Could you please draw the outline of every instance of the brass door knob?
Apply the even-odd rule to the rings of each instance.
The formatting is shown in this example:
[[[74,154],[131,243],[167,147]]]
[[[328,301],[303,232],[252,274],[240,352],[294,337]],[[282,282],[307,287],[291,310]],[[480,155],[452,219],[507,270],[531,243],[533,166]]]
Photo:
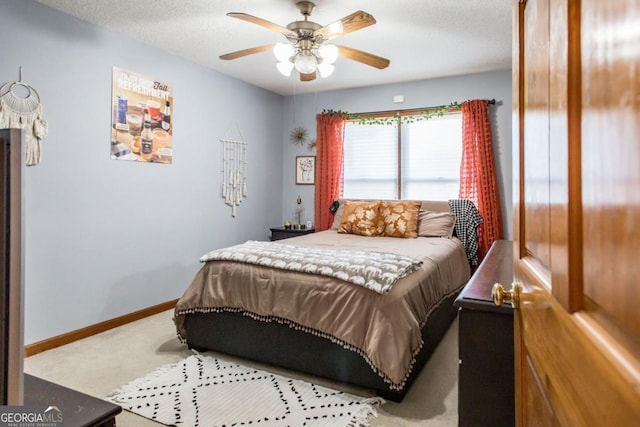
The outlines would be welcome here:
[[[514,282],[511,290],[505,290],[502,284],[498,283],[495,283],[492,289],[492,295],[494,303],[498,306],[502,306],[506,302],[510,302],[514,309],[519,309],[520,298],[520,294],[522,290],[522,286],[520,283]]]

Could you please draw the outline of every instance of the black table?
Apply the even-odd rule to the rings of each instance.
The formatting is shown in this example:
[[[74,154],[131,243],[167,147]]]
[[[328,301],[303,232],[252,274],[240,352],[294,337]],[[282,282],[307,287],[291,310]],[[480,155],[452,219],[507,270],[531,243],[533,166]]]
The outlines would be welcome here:
[[[63,418],[63,426],[68,427],[95,427],[116,427],[115,417],[122,411],[121,407],[115,404],[59,385],[25,373],[24,378],[24,406],[40,406],[44,407],[55,406],[60,410]]]

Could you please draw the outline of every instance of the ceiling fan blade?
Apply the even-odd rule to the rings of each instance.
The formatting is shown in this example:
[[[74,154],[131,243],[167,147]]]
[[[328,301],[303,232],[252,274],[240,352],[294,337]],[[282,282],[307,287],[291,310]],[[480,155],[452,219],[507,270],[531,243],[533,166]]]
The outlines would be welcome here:
[[[312,73],[304,74],[306,73],[300,73],[300,81],[311,81],[315,79],[316,79],[316,73],[315,71]]]
[[[249,55],[273,49],[275,45],[264,45],[262,46],[254,47],[225,54],[218,57],[223,60],[231,60],[235,59]]]
[[[337,46],[338,48],[339,55],[345,58],[359,62],[380,69],[384,69],[390,64],[389,60],[372,54],[355,49],[343,46]]]
[[[325,26],[315,31],[315,36],[320,35],[325,40],[329,40],[367,27],[376,23],[375,17],[363,11],[357,11],[343,18]],[[342,31],[339,30],[341,26]]]
[[[226,14],[228,16],[256,24],[263,27],[268,29],[282,34],[286,36],[295,36],[295,34],[285,27],[255,16],[244,13],[236,12],[231,12]]]

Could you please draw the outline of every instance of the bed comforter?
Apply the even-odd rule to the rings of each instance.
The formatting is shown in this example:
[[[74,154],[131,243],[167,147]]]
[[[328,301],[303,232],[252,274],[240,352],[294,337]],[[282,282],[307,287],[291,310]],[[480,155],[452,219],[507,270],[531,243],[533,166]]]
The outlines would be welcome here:
[[[431,312],[443,298],[459,290],[470,277],[469,263],[463,246],[458,239],[428,238],[405,239],[385,237],[364,237],[329,230],[271,243],[302,245],[318,248],[334,248],[391,252],[421,260],[422,264],[418,270],[398,280],[388,294],[380,294],[364,287],[330,277],[231,261],[209,261],[201,268],[177,304],[174,319],[179,337],[184,341],[188,333],[184,325],[185,314],[227,311],[240,312],[261,321],[276,321],[326,338],[360,354],[377,374],[395,390],[402,389],[415,361],[414,357],[422,347],[421,329],[426,323]]]

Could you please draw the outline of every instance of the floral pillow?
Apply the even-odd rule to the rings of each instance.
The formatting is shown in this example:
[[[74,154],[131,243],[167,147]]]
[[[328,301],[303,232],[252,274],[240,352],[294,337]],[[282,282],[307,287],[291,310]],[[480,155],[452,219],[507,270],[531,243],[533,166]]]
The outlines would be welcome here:
[[[455,224],[455,217],[452,213],[446,212],[438,212],[421,210],[419,213],[418,230],[418,235],[422,237],[437,237],[450,238],[452,237]]]
[[[338,228],[338,233],[344,233],[368,236],[377,236],[381,234],[379,227],[379,213],[380,201],[374,201],[369,202],[359,201],[345,201],[344,206],[344,210],[340,224]]]
[[[418,218],[421,202],[417,201],[382,201],[380,207],[380,211],[382,234],[389,237],[414,238],[418,236],[417,230]]]

